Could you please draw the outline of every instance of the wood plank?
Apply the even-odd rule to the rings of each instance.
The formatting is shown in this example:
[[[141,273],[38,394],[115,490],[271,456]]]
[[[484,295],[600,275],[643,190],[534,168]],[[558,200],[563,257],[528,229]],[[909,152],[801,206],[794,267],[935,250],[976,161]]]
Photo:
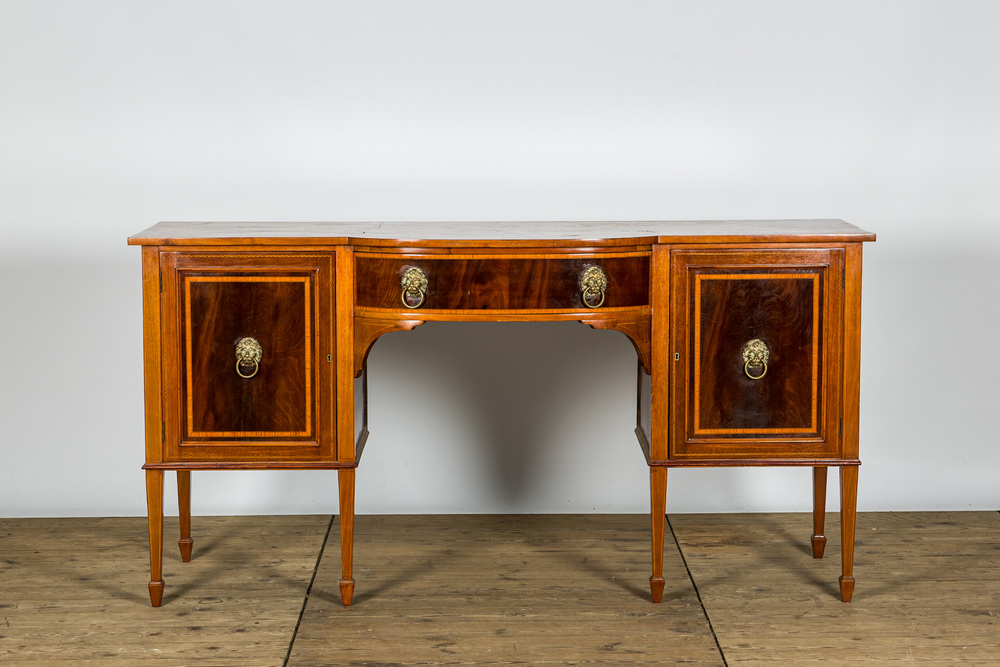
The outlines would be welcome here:
[[[176,516],[165,519],[164,575],[166,587],[162,608],[150,608],[145,585],[149,577],[145,518],[0,519],[0,663],[10,666],[135,664],[152,659],[163,665],[225,665],[280,666],[285,658],[330,517],[319,516],[277,517],[193,517],[194,543],[192,562],[182,564],[176,544],[178,529]]]
[[[1000,653],[1000,564],[995,557],[1000,550],[1000,514],[993,512],[858,513],[855,574],[857,586],[852,604],[841,603],[837,583],[840,568],[839,514],[828,514],[826,558],[817,561],[810,556],[811,514],[671,515],[670,519],[729,665],[795,664],[851,665],[905,663],[930,665],[997,664]]]
[[[649,589],[649,518],[645,515],[454,515],[438,516],[358,516],[355,524],[356,545],[354,575],[357,585],[352,608],[341,607],[338,587],[340,572],[335,550],[327,548],[288,663],[298,667],[340,664],[684,664],[723,665],[721,658],[674,543],[668,536],[664,567],[666,587],[661,605],[651,603]]]
[[[664,573],[667,584],[662,605],[648,601],[648,517],[641,515],[480,516],[359,516],[355,606],[340,606],[338,549],[327,549],[291,655],[290,665],[373,664],[723,664],[679,554],[668,534]],[[729,665],[996,664],[1000,649],[1000,513],[860,513],[857,534],[857,591],[851,605],[838,601],[839,529],[837,514],[829,515],[827,558],[811,558],[811,514],[671,515],[671,520]],[[165,606],[152,610],[144,593],[148,570],[144,519],[0,519],[0,664],[17,666],[159,662],[168,665],[282,665],[329,517],[194,517],[194,560],[183,565],[176,550],[177,518],[166,518]]]

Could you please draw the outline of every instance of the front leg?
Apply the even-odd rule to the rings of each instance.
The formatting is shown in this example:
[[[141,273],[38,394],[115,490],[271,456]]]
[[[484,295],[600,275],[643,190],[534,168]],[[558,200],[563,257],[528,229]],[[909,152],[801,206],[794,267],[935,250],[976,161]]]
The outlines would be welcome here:
[[[811,537],[813,557],[818,559],[823,558],[826,543],[825,530],[825,521],[828,469],[827,467],[813,467],[813,533]]]
[[[842,466],[840,470],[841,478],[841,517],[842,539],[842,575],[839,579],[843,602],[850,602],[852,598],[855,584],[853,572],[858,476],[858,466]]]
[[[352,606],[355,583],[353,577],[354,506],[355,484],[355,468],[343,468],[338,471],[339,477],[340,529],[342,569],[342,577],[340,584],[343,606]]]
[[[652,556],[652,575],[650,579],[650,586],[653,603],[660,603],[665,585],[665,581],[662,575],[663,569],[663,555],[665,528],[665,509],[667,474],[667,467],[654,466],[650,468],[651,510]]]
[[[146,470],[147,507],[150,554],[151,578],[148,585],[151,604],[155,608],[161,605],[164,586],[162,575],[163,523],[163,481],[164,475],[162,470]]]
[[[190,562],[193,543],[191,536],[191,519],[190,488],[191,470],[177,470],[177,481],[179,512],[180,538],[178,543],[182,562]]]

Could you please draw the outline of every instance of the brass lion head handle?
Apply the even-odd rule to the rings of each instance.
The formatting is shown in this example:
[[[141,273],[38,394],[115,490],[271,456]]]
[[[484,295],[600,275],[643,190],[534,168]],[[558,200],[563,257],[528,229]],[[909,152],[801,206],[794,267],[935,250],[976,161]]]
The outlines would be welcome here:
[[[604,303],[608,280],[604,271],[598,266],[588,266],[583,272],[580,279],[581,295],[582,300],[585,306],[589,308],[598,308]]]
[[[253,377],[258,373],[261,359],[262,359],[262,348],[259,342],[255,339],[251,337],[244,337],[237,341],[236,348],[236,370],[240,377],[248,379]],[[252,372],[245,374],[242,369],[252,367]]]
[[[766,344],[759,339],[754,339],[749,341],[743,346],[742,355],[745,362],[744,367],[745,374],[752,380],[757,380],[763,378],[767,371],[767,363],[769,359],[769,350]],[[756,375],[751,373],[751,369],[764,369]]]
[[[402,290],[401,299],[404,306],[411,309],[419,308],[425,301],[427,288],[429,283],[426,275],[423,270],[417,267],[409,267],[402,275],[400,282]]]

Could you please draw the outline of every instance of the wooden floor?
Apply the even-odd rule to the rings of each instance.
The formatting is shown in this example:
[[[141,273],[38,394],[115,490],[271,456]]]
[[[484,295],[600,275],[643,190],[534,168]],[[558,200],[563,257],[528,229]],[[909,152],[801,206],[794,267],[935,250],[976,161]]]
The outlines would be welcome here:
[[[810,516],[803,514],[671,515],[665,550],[666,589],[662,605],[652,605],[649,595],[648,517],[638,515],[358,516],[354,607],[340,606],[338,524],[328,516],[284,517],[196,517],[193,561],[181,564],[172,536],[165,550],[165,597],[161,609],[148,607],[145,519],[0,519],[0,664],[13,666],[126,664],[291,666],[456,664],[601,665],[883,665],[1000,665],[1000,512],[870,513],[859,515],[855,597],[852,604],[839,602],[839,528],[836,514],[829,515],[827,558],[817,561],[809,555]],[[167,522],[167,535],[176,535],[176,523]]]
[[[152,659],[163,665],[282,665],[330,522],[330,516],[301,517],[196,517],[195,554],[190,563],[182,564],[176,548],[165,548],[164,571],[166,587],[162,608],[151,609],[147,593],[148,553],[145,518],[83,519],[0,519],[0,665],[7,666],[137,664]],[[167,535],[177,535],[177,522],[165,521]]]

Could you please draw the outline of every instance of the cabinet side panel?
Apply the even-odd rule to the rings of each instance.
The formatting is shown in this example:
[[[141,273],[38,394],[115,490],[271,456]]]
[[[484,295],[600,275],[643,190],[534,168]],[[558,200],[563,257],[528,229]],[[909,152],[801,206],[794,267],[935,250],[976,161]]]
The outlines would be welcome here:
[[[847,245],[846,263],[844,277],[845,302],[844,307],[843,400],[843,418],[844,422],[842,448],[844,458],[858,459],[859,455],[860,378],[861,348],[862,243],[856,243]]]
[[[336,342],[335,354],[336,366],[336,392],[335,401],[337,417],[335,435],[337,458],[339,462],[355,462],[354,397],[354,287],[355,283],[354,268],[354,255],[352,247],[342,246],[336,250],[335,320]]]
[[[637,427],[641,429],[647,440],[650,441],[652,432],[651,415],[652,379],[650,374],[645,371],[640,362],[637,366]]]
[[[159,248],[154,246],[143,246],[142,251],[143,328],[144,379],[145,424],[145,450],[147,463],[158,463],[163,461],[163,435],[162,405],[160,291]]]
[[[670,406],[669,398],[672,358],[670,352],[669,332],[670,328],[670,248],[665,245],[654,245],[653,249],[650,279],[650,287],[652,318],[651,333],[651,362],[650,457],[652,461],[667,459],[669,438],[668,417]]]

